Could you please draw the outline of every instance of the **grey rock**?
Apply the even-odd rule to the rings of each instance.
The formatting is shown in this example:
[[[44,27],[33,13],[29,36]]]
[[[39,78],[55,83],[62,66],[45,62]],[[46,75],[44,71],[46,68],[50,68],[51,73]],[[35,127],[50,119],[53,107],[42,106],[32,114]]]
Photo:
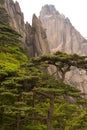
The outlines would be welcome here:
[[[40,12],[40,16],[39,17],[42,23],[44,28],[46,28],[47,32],[46,30],[49,46],[50,46],[50,50],[52,53],[58,51],[62,51],[68,53],[72,53],[72,54],[76,53],[82,55],[87,55],[87,40],[74,28],[69,19],[65,17],[65,16],[61,14],[56,10],[54,6],[50,5],[46,5],[44,6],[43,6]],[[74,86],[78,86],[79,89],[83,92],[87,93],[87,77],[86,72],[82,70],[78,70],[77,68],[72,68],[71,71],[66,74],[66,76],[65,81],[69,83],[69,84],[73,84]]]
[[[15,29],[21,36],[20,40],[22,41],[22,44],[21,44],[24,48],[25,49],[25,53],[30,57],[37,55],[42,55],[48,53],[49,53],[49,48],[47,39],[45,31],[43,28],[41,23],[39,19],[34,15],[33,18],[32,23],[33,21],[33,25],[31,26],[27,21],[26,25],[24,21],[24,16],[22,12],[18,2],[15,2],[14,4],[13,0],[4,0],[4,4],[3,5],[7,12],[10,17],[10,23],[11,27]]]
[[[34,29],[35,33],[35,47],[37,51],[35,52],[37,52],[36,55],[43,55],[49,53],[50,53],[50,49],[49,48],[46,34],[45,30],[42,26],[42,25],[41,21],[37,18],[35,14],[33,15],[32,24],[32,28]]]
[[[44,28],[46,28],[47,31],[46,31],[48,39],[49,45],[52,53],[53,52],[58,51],[58,50],[69,53],[75,53],[83,55],[86,55],[87,53],[87,44],[86,44],[87,42],[85,38],[74,28],[69,19],[65,17],[66,16],[60,14],[55,8],[54,6],[50,5],[46,5],[43,7],[42,8],[40,12],[40,17],[39,17],[42,23]]]

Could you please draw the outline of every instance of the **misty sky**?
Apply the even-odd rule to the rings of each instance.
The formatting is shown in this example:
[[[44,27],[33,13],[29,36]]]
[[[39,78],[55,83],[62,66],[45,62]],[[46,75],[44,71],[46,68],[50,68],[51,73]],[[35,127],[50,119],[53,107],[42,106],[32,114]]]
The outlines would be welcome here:
[[[31,23],[32,15],[34,12],[38,17],[42,6],[46,4],[51,4],[55,5],[56,9],[61,13],[65,15],[65,16],[69,18],[74,27],[85,37],[87,37],[87,0],[15,0],[13,1],[18,1],[20,4],[21,9],[24,14],[25,21],[29,21],[27,22]]]

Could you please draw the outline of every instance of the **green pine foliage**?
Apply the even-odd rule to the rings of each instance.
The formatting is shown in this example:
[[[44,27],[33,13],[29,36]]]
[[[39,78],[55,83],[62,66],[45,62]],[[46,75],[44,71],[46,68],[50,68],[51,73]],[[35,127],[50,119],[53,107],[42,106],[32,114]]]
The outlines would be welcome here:
[[[74,86],[69,85],[65,83],[64,82],[64,77],[67,71],[70,71],[70,67],[73,66],[87,70],[87,61],[85,56],[79,56],[75,54],[73,55],[69,55],[65,53],[59,52],[56,53],[38,57],[35,57],[30,59],[25,55],[23,50],[21,46],[21,42],[19,39],[20,35],[9,26],[9,17],[4,9],[0,7],[0,130],[86,130],[87,128],[87,98]],[[54,75],[49,75],[47,71],[46,70],[48,69],[49,65],[54,65],[56,68],[56,79]],[[0,3],[4,3],[2,2],[4,1],[0,0]]]

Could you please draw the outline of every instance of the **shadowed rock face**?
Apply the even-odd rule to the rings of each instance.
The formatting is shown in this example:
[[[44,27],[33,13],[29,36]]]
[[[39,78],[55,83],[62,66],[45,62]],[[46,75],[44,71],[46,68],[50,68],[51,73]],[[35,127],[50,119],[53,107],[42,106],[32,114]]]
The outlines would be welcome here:
[[[32,28],[34,29],[35,35],[35,47],[37,51],[37,54],[35,55],[44,55],[45,54],[50,53],[50,49],[49,48],[46,34],[45,29],[43,29],[41,21],[34,15],[36,14],[33,15],[32,24]]]
[[[54,52],[58,50],[69,53],[77,53],[83,55],[87,54],[87,43],[86,39],[82,36],[81,35],[72,25],[70,22],[70,20],[63,15],[62,15],[57,11],[53,5],[46,5],[43,7],[42,8],[40,12],[40,19],[44,27],[45,28],[46,28],[47,35],[50,48],[52,52]]]
[[[24,16],[22,12],[18,2],[15,2],[14,4],[13,0],[4,0],[3,4],[1,4],[6,10],[8,14],[10,17],[9,21],[12,28],[14,28],[20,35],[21,33],[22,39],[21,37],[22,45],[25,49],[25,53],[30,57],[37,55],[42,55],[48,53],[49,53],[49,48],[46,36],[45,30],[44,30],[40,21],[34,14],[32,22],[33,22],[33,23],[32,27],[27,21],[26,25],[24,21]]]
[[[25,27],[26,33],[26,37],[24,45],[26,54],[30,57],[36,56],[35,55],[35,51],[34,38],[34,34],[33,30],[31,26],[28,22],[26,22]]]

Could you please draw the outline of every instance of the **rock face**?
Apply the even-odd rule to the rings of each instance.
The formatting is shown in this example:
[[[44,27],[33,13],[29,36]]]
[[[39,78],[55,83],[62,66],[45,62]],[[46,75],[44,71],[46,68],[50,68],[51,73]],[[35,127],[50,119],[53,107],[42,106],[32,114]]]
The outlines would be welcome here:
[[[34,15],[33,18],[32,23],[33,21],[33,25],[31,26],[27,21],[26,25],[24,21],[24,16],[22,12],[18,2],[15,2],[14,4],[13,0],[2,0],[4,1],[3,4],[0,5],[3,6],[7,12],[9,16],[10,17],[9,22],[12,28],[14,28],[20,35],[21,33],[22,39],[21,37],[22,45],[25,49],[25,53],[30,57],[37,55],[42,55],[48,53],[49,53],[49,48],[47,39],[45,31],[43,28],[41,23],[39,19]]]
[[[4,6],[7,12],[10,17],[9,22],[10,20],[10,25],[18,32],[19,32],[20,35],[21,33],[22,38],[23,43],[25,40],[26,35],[25,34],[25,26],[23,13],[22,13],[18,2],[15,2],[14,4],[13,0],[4,0]]]
[[[78,87],[78,89],[79,89],[83,92],[87,94],[87,76],[86,71],[82,70],[83,69],[80,70],[76,68],[72,67],[71,71],[69,72],[67,72],[66,76],[65,80],[66,79],[65,81],[68,83]]]
[[[35,13],[33,16],[32,25],[33,30],[34,28],[35,36],[35,49],[37,50],[37,54],[35,55],[44,55],[45,54],[50,53],[50,49],[49,48],[46,34],[45,29],[43,29],[41,21],[35,16]]]
[[[34,32],[31,26],[28,22],[26,22],[25,26],[26,34],[25,32],[26,36],[24,46],[26,54],[30,57],[36,56],[35,55],[35,51],[34,38]]]
[[[46,31],[51,52],[62,51],[68,53],[76,53],[82,55],[87,55],[87,40],[74,28],[70,22],[70,20],[63,15],[62,15],[57,11],[53,5],[45,5],[42,9],[40,13],[40,19],[44,27],[48,31]],[[72,68],[71,71],[66,74],[65,81],[76,86],[83,92],[87,93],[87,79],[86,72],[82,70],[79,71],[78,69],[74,68]]]
[[[82,36],[81,35],[72,25],[70,22],[70,20],[63,15],[62,15],[57,11],[53,5],[44,5],[46,6],[42,7],[40,14],[40,19],[44,27],[45,29],[46,27],[47,36],[49,41],[49,45],[52,52],[54,52],[58,50],[69,53],[77,53],[83,55],[87,54],[87,40]]]
[[[40,18],[42,22],[41,24],[40,20],[34,15],[33,16],[32,22],[32,26],[27,22],[25,25],[24,21],[24,17],[19,5],[18,2],[15,2],[15,3],[11,0],[2,0],[2,3],[0,3],[0,7],[4,7],[10,17],[10,25],[22,36],[21,41],[22,41],[22,45],[25,49],[25,53],[30,57],[50,53],[50,49],[53,52],[59,50],[64,51],[68,53],[76,53],[84,55],[82,54],[87,54],[87,42],[80,34],[72,25],[69,20],[62,15],[60,15],[58,11],[56,11],[55,7],[51,5],[51,6],[46,5],[46,6],[43,7],[40,13]],[[66,82],[72,83],[75,85],[79,86],[79,88],[87,93],[87,77],[83,71],[79,72],[78,70],[73,71],[73,69],[72,68],[71,72],[66,74]],[[49,50],[49,48],[47,38],[48,37],[50,48]],[[50,68],[51,73],[53,68],[53,72],[54,71],[54,67],[52,67],[52,69]],[[47,37],[46,34],[46,30],[47,28]],[[43,26],[44,26],[46,29],[43,28]],[[43,25],[42,27],[42,23]]]

